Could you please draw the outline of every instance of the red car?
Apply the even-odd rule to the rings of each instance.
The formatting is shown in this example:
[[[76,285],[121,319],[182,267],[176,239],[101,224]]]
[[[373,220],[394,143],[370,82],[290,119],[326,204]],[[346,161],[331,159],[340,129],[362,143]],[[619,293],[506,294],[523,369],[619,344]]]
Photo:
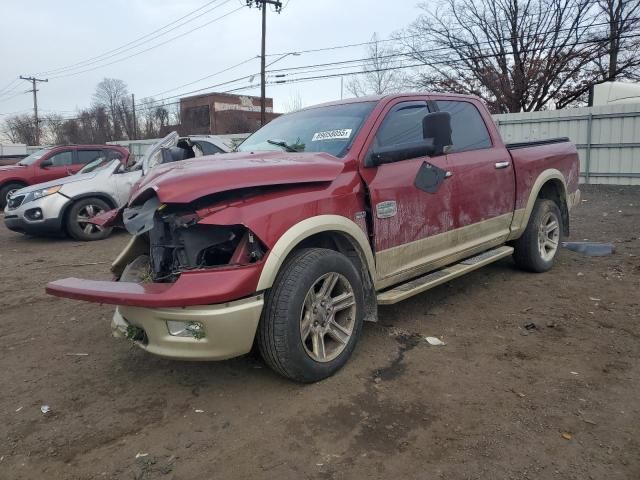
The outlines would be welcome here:
[[[46,290],[52,295],[118,306],[111,326],[116,335],[128,338],[147,351],[173,359],[218,360],[248,353],[255,341],[266,363],[283,376],[302,382],[317,381],[335,373],[350,358],[362,331],[363,320],[377,321],[377,306],[394,304],[502,258],[511,257],[519,268],[542,273],[552,268],[561,237],[569,234],[569,210],[580,201],[578,154],[567,138],[505,145],[484,104],[476,97],[439,94],[405,94],[354,99],[307,108],[275,119],[246,140],[235,153],[158,167],[143,179],[124,210],[102,217],[104,226],[120,217],[133,239],[112,265],[117,281],[95,281],[71,278],[50,283]]]
[[[8,196],[14,191],[32,185],[58,179],[76,173],[85,165],[102,156],[111,159],[119,159],[126,164],[130,152],[125,148],[119,146],[105,145],[68,145],[44,148],[30,155],[14,165],[0,166],[0,209],[4,209]]]

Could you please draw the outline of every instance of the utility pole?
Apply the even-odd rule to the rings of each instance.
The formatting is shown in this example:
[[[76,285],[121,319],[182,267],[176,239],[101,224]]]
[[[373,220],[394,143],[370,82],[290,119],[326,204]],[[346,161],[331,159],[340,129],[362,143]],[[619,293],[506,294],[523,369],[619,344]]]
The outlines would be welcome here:
[[[40,136],[39,119],[38,114],[37,97],[37,93],[36,82],[48,82],[48,79],[40,79],[33,77],[26,77],[21,75],[20,78],[21,79],[32,82],[32,89],[34,105],[35,127],[35,143],[37,147],[39,144]]]
[[[133,140],[137,139],[137,130],[136,111],[135,96],[132,92],[131,96],[132,100],[132,104],[133,124]]]
[[[267,5],[274,5],[276,13],[280,13],[282,9],[282,2],[278,0],[246,0],[246,3],[250,8],[254,3],[257,8],[262,9],[262,34],[261,57],[261,126],[263,126],[267,123],[266,120],[266,23]]]

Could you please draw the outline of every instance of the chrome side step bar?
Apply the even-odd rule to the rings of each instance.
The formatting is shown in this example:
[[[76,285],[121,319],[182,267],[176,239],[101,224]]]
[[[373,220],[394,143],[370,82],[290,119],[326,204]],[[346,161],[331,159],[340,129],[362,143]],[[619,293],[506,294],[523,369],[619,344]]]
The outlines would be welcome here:
[[[380,293],[377,296],[378,305],[391,305],[428,290],[460,276],[503,258],[512,255],[514,248],[507,246],[502,246],[468,258],[458,263],[430,273],[407,282]]]

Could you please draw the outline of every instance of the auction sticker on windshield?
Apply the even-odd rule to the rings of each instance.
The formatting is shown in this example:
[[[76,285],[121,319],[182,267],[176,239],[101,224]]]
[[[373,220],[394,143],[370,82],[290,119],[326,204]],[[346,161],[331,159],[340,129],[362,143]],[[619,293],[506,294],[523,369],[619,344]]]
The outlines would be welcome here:
[[[352,129],[337,129],[333,130],[315,133],[311,141],[335,140],[336,139],[349,139],[352,133]]]

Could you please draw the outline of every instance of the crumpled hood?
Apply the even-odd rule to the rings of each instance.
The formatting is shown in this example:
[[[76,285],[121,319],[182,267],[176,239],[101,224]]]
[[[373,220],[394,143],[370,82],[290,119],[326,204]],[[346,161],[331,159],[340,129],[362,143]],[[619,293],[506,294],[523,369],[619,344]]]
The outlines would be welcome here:
[[[132,204],[138,195],[150,188],[155,190],[161,203],[188,203],[202,197],[220,192],[250,187],[317,182],[329,182],[335,180],[345,167],[342,160],[326,153],[243,152],[240,153],[221,154],[163,165],[153,168],[142,180],[130,199]]]
[[[32,185],[24,188],[19,191],[21,193],[28,193],[33,191],[55,186],[60,185],[64,185],[87,180],[93,179],[100,172],[90,172],[88,173],[80,174],[76,174],[54,180],[42,183]],[[61,192],[64,193],[64,190]]]

